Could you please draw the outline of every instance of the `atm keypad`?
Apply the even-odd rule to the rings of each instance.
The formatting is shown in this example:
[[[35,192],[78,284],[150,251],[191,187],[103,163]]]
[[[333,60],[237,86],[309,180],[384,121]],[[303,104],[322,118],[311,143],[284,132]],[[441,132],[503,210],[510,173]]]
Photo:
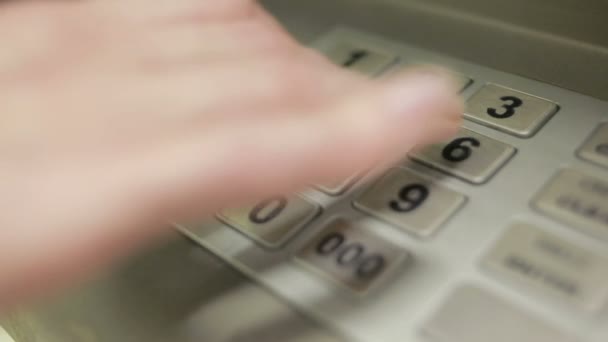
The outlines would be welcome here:
[[[463,64],[457,61],[452,66],[466,66],[455,72],[464,91],[466,127],[445,141],[413,150],[395,167],[376,177],[374,172],[362,173],[341,182],[309,185],[315,189],[304,195],[270,197],[246,208],[225,210],[216,216],[224,223],[218,228],[230,233],[208,239],[228,248],[225,257],[274,290],[281,292],[281,286],[296,286],[287,293],[320,294],[329,305],[319,304],[320,314],[337,303],[355,311],[394,302],[401,310],[413,296],[407,291],[428,285],[428,298],[445,293],[435,293],[429,277],[439,279],[449,271],[462,277],[462,283],[474,282],[473,286],[442,302],[436,316],[427,321],[424,331],[439,341],[489,341],[498,334],[506,341],[513,330],[521,341],[578,341],[557,325],[545,324],[543,319],[531,319],[525,306],[549,305],[554,311],[574,309],[572,316],[582,320],[579,310],[592,317],[607,308],[608,296],[608,255],[600,248],[608,244],[608,121],[595,112],[580,106],[584,99],[573,100],[575,94],[533,81]],[[416,49],[400,51],[398,45],[355,32],[339,32],[318,41],[316,48],[337,65],[372,78],[396,73],[416,58]],[[295,273],[300,282],[282,283],[276,280]],[[479,323],[488,324],[489,329],[461,329]],[[521,330],[512,328],[532,321],[534,326]],[[498,288],[508,300],[483,287]],[[506,322],[494,319],[488,313],[506,318]],[[586,137],[578,133],[591,126]],[[510,299],[519,297],[525,299],[518,304]],[[230,255],[233,238],[236,253]],[[531,223],[509,221],[523,218]],[[579,120],[594,120],[589,126]],[[356,293],[356,299],[341,293]],[[303,303],[299,296],[293,303]],[[290,269],[282,274],[283,265]]]

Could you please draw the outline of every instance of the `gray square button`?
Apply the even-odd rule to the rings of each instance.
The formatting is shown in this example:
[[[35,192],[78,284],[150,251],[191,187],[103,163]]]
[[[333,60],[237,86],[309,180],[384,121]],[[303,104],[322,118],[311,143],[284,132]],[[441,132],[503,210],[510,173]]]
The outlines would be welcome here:
[[[465,113],[465,117],[476,122],[510,134],[525,138],[530,137],[536,133],[558,110],[558,105],[551,101],[498,85],[492,84],[487,84],[468,100]]]
[[[422,163],[472,183],[477,184],[481,184],[486,182],[502,167],[506,164],[516,151],[514,147],[469,130],[467,129],[461,129],[457,136],[449,142],[430,146],[410,154],[411,158]]]
[[[266,247],[271,248],[277,248],[281,246],[300,230],[313,220],[320,212],[320,207],[311,201],[301,196],[297,195],[290,198],[283,196],[278,196],[264,200],[253,206],[235,209],[224,210],[218,214],[218,219],[241,232]]]
[[[334,41],[326,47],[321,50],[333,63],[337,65],[371,77],[379,75],[390,66],[397,62],[398,56],[394,53],[369,46],[361,41],[359,43],[354,37],[352,40],[343,38]]]
[[[407,232],[420,237],[427,237],[431,235],[458,210],[462,207],[466,200],[465,196],[440,185],[430,179],[406,169],[394,169],[354,202],[354,206],[362,211],[398,227]]]

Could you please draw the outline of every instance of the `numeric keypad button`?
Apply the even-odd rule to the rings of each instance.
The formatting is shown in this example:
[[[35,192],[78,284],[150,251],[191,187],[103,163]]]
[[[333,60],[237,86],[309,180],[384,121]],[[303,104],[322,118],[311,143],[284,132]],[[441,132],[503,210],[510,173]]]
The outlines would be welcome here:
[[[477,184],[481,184],[486,182],[502,167],[506,164],[516,151],[514,147],[466,129],[462,129],[455,138],[446,143],[432,145],[421,150],[414,152],[410,155],[412,159],[472,183]]]
[[[425,177],[407,169],[395,169],[390,172],[354,202],[354,206],[362,211],[394,225],[409,233],[421,237],[427,237],[431,235],[457,211],[459,210],[466,200],[465,196],[440,185]]]
[[[277,248],[281,246],[295,234],[313,220],[320,212],[320,207],[311,201],[301,196],[297,195],[292,197],[277,196],[263,200],[251,206],[235,209],[224,210],[218,214],[218,218],[225,223],[253,239],[264,246],[270,248]]]
[[[402,265],[412,260],[411,255],[405,250],[374,234],[363,226],[343,219],[335,219],[327,227],[297,254],[298,261],[322,273],[327,277],[358,293],[363,293],[367,291],[380,281],[387,274],[398,265]]]
[[[564,222],[581,231],[608,241],[608,180],[589,175],[574,169],[563,169],[545,186],[533,201],[533,206],[541,212],[553,218]]]
[[[535,134],[558,110],[558,105],[551,101],[508,88],[493,84],[487,84],[469,99],[465,113],[465,117],[471,120],[517,136],[526,138]]]
[[[605,124],[600,125],[588,140],[582,147],[578,152],[579,156],[583,159],[597,164],[608,168],[608,123],[603,123]]]
[[[376,76],[385,70],[390,66],[397,62],[398,58],[397,55],[391,52],[368,46],[362,43],[357,43],[356,40],[339,39],[334,41],[326,47],[320,49],[322,53],[326,55],[333,63],[344,68],[372,77]]]

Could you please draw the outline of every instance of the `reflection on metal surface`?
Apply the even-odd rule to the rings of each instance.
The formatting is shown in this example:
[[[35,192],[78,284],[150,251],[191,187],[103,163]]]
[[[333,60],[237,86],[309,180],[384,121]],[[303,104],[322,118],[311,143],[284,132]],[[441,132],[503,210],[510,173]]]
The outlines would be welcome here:
[[[0,326],[0,342],[14,342],[14,341]]]

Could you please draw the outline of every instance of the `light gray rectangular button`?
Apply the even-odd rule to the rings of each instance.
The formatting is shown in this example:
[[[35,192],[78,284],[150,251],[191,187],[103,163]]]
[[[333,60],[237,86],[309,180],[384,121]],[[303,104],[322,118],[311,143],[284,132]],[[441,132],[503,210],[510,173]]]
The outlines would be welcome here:
[[[391,270],[399,265],[406,265],[412,258],[408,252],[357,224],[343,219],[335,219],[326,228],[303,249],[297,255],[298,260],[318,271],[327,277],[358,293],[362,293],[367,291],[390,273]]]
[[[466,200],[465,196],[439,185],[435,182],[423,176],[406,169],[395,169],[390,172],[354,202],[354,206],[362,211],[394,225],[409,233],[422,237],[427,237],[431,235],[457,211],[459,210]]]
[[[487,181],[515,154],[516,150],[514,147],[469,130],[462,128],[456,137],[447,143],[432,145],[420,151],[412,152],[411,157],[415,160],[472,183],[477,184],[481,184]]]
[[[335,64],[363,74],[372,77],[377,76],[398,60],[398,56],[394,53],[376,48],[365,44],[363,40],[358,41],[354,36],[352,40],[342,38],[334,41],[326,47],[320,50]]]
[[[262,201],[253,206],[235,209],[224,210],[218,214],[218,218],[222,221],[253,239],[268,248],[277,248],[281,246],[300,230],[313,220],[320,212],[320,207],[311,201],[301,196],[297,195],[290,198],[283,196],[279,196]]]
[[[558,111],[558,105],[551,101],[498,85],[492,84],[487,84],[479,91],[468,100],[465,113],[465,117],[471,120],[490,127],[521,137],[529,137],[535,134],[541,127],[545,123]]]
[[[580,340],[548,324],[539,318],[484,290],[470,286],[466,286],[457,289],[423,327],[423,332],[436,342],[581,342]]]
[[[553,218],[564,222],[579,230],[608,241],[608,179],[601,179],[573,169],[564,169],[550,181],[534,199],[533,204],[539,211]]]
[[[592,162],[605,167],[608,167],[608,123],[603,123],[605,124],[600,125],[588,140],[581,148],[578,153],[581,158],[588,161]]]
[[[584,249],[552,234],[547,233],[533,226],[522,223],[518,223],[511,227],[507,233],[501,238],[484,259],[483,264],[488,270],[522,287],[553,298],[570,302],[582,309],[589,311],[598,311],[604,306],[608,298],[608,258]]]

